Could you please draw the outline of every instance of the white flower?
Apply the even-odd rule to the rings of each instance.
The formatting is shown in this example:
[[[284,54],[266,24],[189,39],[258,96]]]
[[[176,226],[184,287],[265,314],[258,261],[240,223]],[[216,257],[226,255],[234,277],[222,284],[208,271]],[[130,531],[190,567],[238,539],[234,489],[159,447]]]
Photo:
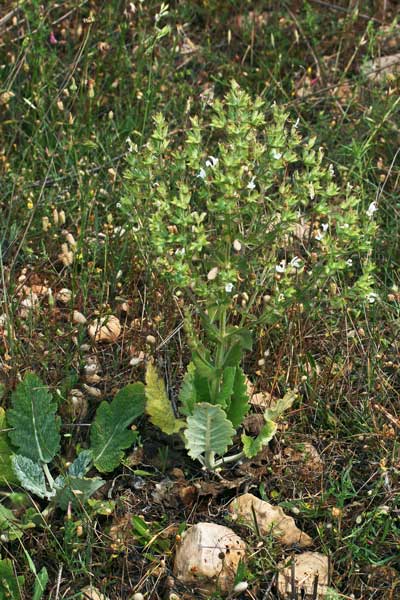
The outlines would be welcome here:
[[[198,178],[205,179],[206,177],[206,172],[204,168],[201,168],[197,176]]]
[[[352,266],[353,262],[352,259],[348,259],[346,262],[346,263],[348,266]]]
[[[367,299],[370,304],[372,304],[376,301],[377,297],[378,297],[376,293],[370,292],[372,293],[368,294]]]
[[[273,158],[276,160],[278,160],[282,158],[282,153],[278,152],[276,149],[272,149],[271,153]]]
[[[290,262],[290,266],[291,266],[296,269],[300,268],[301,266],[301,259],[297,256],[295,256]]]
[[[185,248],[178,248],[177,250],[176,248],[175,255],[181,255],[181,256],[185,255]]]
[[[321,241],[323,238],[325,234],[323,231],[317,231],[319,232],[315,235],[315,239],[318,241]]]
[[[247,186],[247,189],[252,190],[254,190],[256,186],[254,182],[255,180],[255,176],[253,176]]]
[[[332,162],[329,166],[328,170],[331,176],[333,177],[335,174],[333,165]]]
[[[208,167],[214,168],[218,163],[218,161],[219,159],[212,156],[209,156],[208,159],[205,164],[206,164],[207,168]]]
[[[284,273],[286,269],[286,260],[282,260],[275,268],[276,272],[280,273]]]
[[[329,224],[327,223],[322,223],[321,226],[323,231],[326,232],[328,230],[329,226]]]
[[[377,203],[374,201],[372,202],[371,202],[367,210],[367,215],[370,219],[373,215],[378,209]]]
[[[232,283],[229,283],[225,285],[225,290],[227,293],[231,293],[233,288],[234,287]]]

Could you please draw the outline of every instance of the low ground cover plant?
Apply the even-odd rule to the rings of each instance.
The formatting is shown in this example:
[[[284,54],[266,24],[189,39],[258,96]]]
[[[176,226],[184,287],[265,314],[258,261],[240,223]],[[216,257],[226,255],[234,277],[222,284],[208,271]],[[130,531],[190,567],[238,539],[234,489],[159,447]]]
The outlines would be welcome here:
[[[209,112],[191,118],[191,126],[183,136],[174,138],[162,114],[155,116],[155,128],[148,142],[140,149],[131,143],[126,175],[127,191],[122,205],[145,261],[154,277],[162,277],[171,294],[183,296],[185,303],[185,328],[192,356],[179,396],[182,419],[176,419],[162,384],[150,366],[147,373],[147,410],[153,423],[169,434],[183,430],[188,454],[210,469],[241,456],[254,457],[276,432],[275,418],[294,401],[291,393],[265,414],[265,424],[257,438],[242,435],[242,450],[227,458],[226,453],[250,406],[242,364],[244,354],[252,349],[252,340],[264,326],[280,322],[290,313],[309,311],[315,319],[323,311],[329,314],[338,309],[355,310],[374,302],[371,245],[376,226],[374,220],[375,202],[363,211],[359,192],[347,181],[339,181],[313,137],[302,138],[297,122],[293,123],[286,112],[276,105],[266,108],[261,98],[252,98],[234,82],[225,98],[214,102]]]

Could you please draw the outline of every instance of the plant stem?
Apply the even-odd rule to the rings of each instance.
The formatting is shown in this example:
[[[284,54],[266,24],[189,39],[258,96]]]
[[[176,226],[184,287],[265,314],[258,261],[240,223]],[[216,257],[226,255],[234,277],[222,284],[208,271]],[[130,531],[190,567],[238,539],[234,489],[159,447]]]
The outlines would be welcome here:
[[[225,307],[222,307],[220,311],[219,324],[220,341],[217,347],[215,365],[218,375],[218,371],[222,368],[224,362],[225,354],[225,343],[226,329],[227,311]],[[221,376],[217,376],[212,383],[212,391],[211,389],[212,399],[215,401],[218,394],[220,390],[220,377]]]
[[[42,466],[47,479],[51,489],[52,491],[54,488],[54,480],[46,463],[43,463]]]

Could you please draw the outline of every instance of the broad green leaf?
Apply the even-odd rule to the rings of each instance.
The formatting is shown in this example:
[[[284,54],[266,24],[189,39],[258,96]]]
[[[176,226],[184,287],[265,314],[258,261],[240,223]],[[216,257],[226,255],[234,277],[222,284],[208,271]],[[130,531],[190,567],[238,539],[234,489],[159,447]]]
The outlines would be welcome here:
[[[251,437],[246,435],[247,434],[242,434],[241,438],[243,446],[244,455],[248,458],[253,458],[261,451],[264,446],[268,444],[270,440],[274,437],[277,429],[277,424],[270,420],[265,423],[265,424],[256,438]]]
[[[264,418],[267,422],[269,420],[276,421],[283,413],[285,411],[292,406],[296,398],[296,392],[292,390],[289,390],[282,399],[277,400],[274,404],[267,409],[264,414]]]
[[[61,487],[57,490],[56,497],[56,504],[63,510],[67,510],[69,502],[75,508],[82,506],[97,490],[105,484],[105,481],[99,478],[84,478],[67,476],[64,480],[64,485],[60,486],[63,478],[57,478],[56,485]]]
[[[243,354],[242,348],[240,342],[237,342],[232,345],[228,351],[225,357],[224,363],[224,367],[234,367],[238,366],[242,358]]]
[[[221,407],[212,405],[208,403],[200,403],[195,406],[192,416],[187,418],[188,426],[184,433],[186,441],[186,447],[190,456],[194,459],[198,459],[203,456],[214,454],[222,455],[226,452],[228,447],[232,442],[232,438],[235,432],[230,421],[226,417],[225,413]]]
[[[56,417],[57,405],[39,377],[32,373],[28,373],[22,382],[18,384],[16,389],[12,395],[12,407],[7,413],[7,419],[10,426],[14,429],[8,433],[13,445],[18,448],[20,454],[36,462],[49,463],[54,457],[59,449],[60,443],[60,418]]]
[[[24,583],[24,576],[16,576],[14,571],[13,562],[9,559],[0,559],[0,600],[21,600],[21,594]]]
[[[137,417],[143,414],[145,402],[145,392],[143,383],[136,383],[125,386],[118,392],[111,403],[103,401],[97,409],[96,416],[90,430],[91,450],[95,467],[101,472],[111,472],[120,464],[124,454],[123,450],[131,446],[137,437],[135,432],[127,429]]]
[[[241,368],[237,367],[235,374],[235,378],[233,388],[230,405],[227,410],[227,416],[236,430],[243,422],[243,420],[249,409],[249,401],[246,382],[246,378]]]
[[[192,359],[200,376],[211,379],[215,374],[215,368],[209,360],[203,356],[200,352],[195,349],[192,349]]]
[[[195,404],[201,402],[210,402],[210,397],[209,384],[206,378],[200,376],[193,362],[188,365],[187,371],[184,377],[181,388],[179,393],[180,407],[182,414],[187,415],[192,414]]]
[[[13,453],[10,447],[7,431],[7,426],[5,410],[0,406],[0,485],[9,485],[17,483],[18,481],[12,468],[11,457]]]
[[[146,398],[146,411],[150,418],[151,423],[160,429],[165,433],[170,435],[179,432],[185,425],[184,421],[176,418],[173,411],[171,404],[166,392],[164,383],[162,379],[158,374],[154,366],[149,361],[146,371],[146,386],[145,390]]]
[[[252,350],[253,342],[253,338],[252,334],[248,329],[244,328],[237,328],[233,327],[228,329],[228,339],[233,338],[238,340],[242,349],[250,351]]]
[[[45,476],[41,465],[22,455],[13,455],[12,460],[12,464],[14,472],[22,486],[27,490],[42,498],[48,498],[52,495],[46,488]]]
[[[48,573],[46,567],[42,567],[40,571],[36,576],[32,600],[41,600],[46,589],[49,577],[48,578]]]
[[[222,408],[226,409],[229,407],[234,385],[236,371],[236,367],[226,367],[223,371],[222,385],[219,393],[216,399],[216,404],[220,405]]]
[[[92,456],[92,452],[89,450],[82,450],[79,454],[75,459],[68,469],[68,474],[73,477],[84,477],[91,465],[93,457]]]

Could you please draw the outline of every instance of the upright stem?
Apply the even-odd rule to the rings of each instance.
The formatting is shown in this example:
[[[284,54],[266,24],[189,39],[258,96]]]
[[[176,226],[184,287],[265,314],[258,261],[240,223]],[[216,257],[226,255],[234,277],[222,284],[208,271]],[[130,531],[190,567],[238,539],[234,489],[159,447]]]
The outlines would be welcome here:
[[[221,369],[223,365],[225,356],[225,343],[226,329],[227,311],[225,307],[220,309],[219,326],[220,340],[217,347],[215,364],[217,371]],[[215,400],[217,395],[220,390],[220,378],[216,378],[213,382],[211,391],[213,400]]]
[[[51,489],[55,488],[54,487],[54,480],[46,463],[43,463],[42,466],[47,479]]]

